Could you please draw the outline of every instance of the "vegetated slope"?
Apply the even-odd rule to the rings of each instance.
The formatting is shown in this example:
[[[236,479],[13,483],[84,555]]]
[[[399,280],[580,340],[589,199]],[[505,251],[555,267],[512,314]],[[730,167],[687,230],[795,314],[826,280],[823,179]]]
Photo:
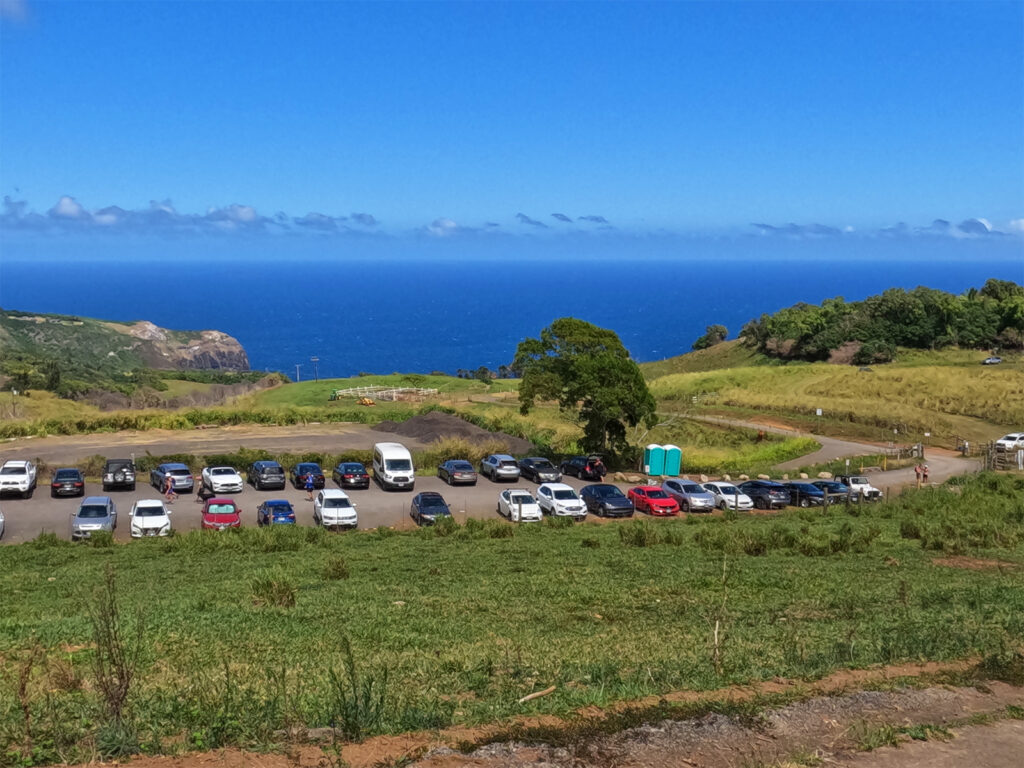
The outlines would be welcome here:
[[[994,439],[1003,430],[1015,428],[1024,423],[1024,377],[1019,360],[998,367],[931,365],[901,366],[895,363],[866,370],[823,363],[757,367],[663,376],[649,383],[652,393],[669,407],[674,400],[681,409],[695,407],[693,397],[700,396],[699,407],[744,409],[813,420],[821,407],[826,429],[842,422],[874,429],[876,438],[884,439],[897,428],[900,441],[921,439],[929,431],[934,440],[950,441],[955,435],[975,440]]]
[[[60,315],[31,313],[0,309],[0,355],[3,361],[0,371],[23,389],[32,388],[59,391],[72,389],[72,382],[109,388],[130,388],[133,378],[145,369],[186,370],[194,369],[249,370],[247,354],[237,340],[219,331],[178,331],[161,328],[149,322],[123,323]]]
[[[712,371],[716,370],[772,364],[774,360],[738,339],[719,343],[707,348],[662,360],[638,364],[645,378],[649,381],[668,374]]]
[[[815,679],[841,668],[1012,653],[1024,631],[1024,480],[987,474],[963,479],[957,487],[914,492],[879,506],[795,512],[777,517],[701,518],[598,524],[551,523],[519,527],[497,519],[398,533],[388,530],[334,536],[316,528],[256,529],[220,534],[200,532],[121,545],[102,537],[77,547],[51,537],[5,548],[0,593],[9,597],[0,616],[0,677],[25,684],[0,686],[0,751],[12,766],[76,761],[92,755],[95,735],[106,725],[90,670],[94,652],[87,609],[108,565],[117,571],[121,616],[131,625],[138,609],[145,617],[141,663],[131,696],[131,728],[154,750],[271,743],[275,731],[293,725],[350,727],[362,736],[488,722],[524,713],[557,713],[675,690],[702,690],[775,677]],[[367,710],[346,708],[345,642],[351,642],[358,679],[373,689]],[[550,686],[555,692],[523,708],[518,698]],[[967,555],[975,569],[949,567],[949,555]],[[31,724],[33,750],[26,750],[25,722]]]

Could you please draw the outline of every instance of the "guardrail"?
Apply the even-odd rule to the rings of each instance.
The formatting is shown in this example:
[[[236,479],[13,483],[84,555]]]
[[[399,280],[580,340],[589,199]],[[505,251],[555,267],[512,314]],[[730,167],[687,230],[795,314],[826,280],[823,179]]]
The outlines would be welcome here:
[[[389,387],[381,385],[333,390],[329,398],[331,400],[337,400],[350,397],[352,398],[371,397],[376,400],[385,401],[410,401],[422,400],[438,394],[439,390],[435,388],[395,387]]]

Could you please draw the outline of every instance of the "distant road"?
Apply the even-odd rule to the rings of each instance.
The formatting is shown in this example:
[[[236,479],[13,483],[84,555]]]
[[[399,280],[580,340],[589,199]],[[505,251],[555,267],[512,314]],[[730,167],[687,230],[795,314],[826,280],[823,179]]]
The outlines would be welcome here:
[[[883,452],[884,448],[876,444],[847,441],[774,425],[716,416],[686,415],[687,419],[726,426],[740,427],[793,437],[798,436],[810,437],[820,443],[821,448],[814,452],[776,465],[775,469],[784,472],[794,471],[804,466],[826,463],[835,460]],[[939,483],[953,476],[979,471],[983,467],[980,460],[966,459],[951,451],[929,447],[925,449],[925,462],[929,468],[929,483]],[[899,487],[916,484],[915,470],[911,467],[871,474],[872,483],[883,490],[887,487]]]

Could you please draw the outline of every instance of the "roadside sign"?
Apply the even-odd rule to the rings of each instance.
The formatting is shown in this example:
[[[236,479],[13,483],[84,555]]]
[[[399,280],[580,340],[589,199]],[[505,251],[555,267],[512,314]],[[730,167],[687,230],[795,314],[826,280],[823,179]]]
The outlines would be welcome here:
[[[823,415],[823,411],[821,408],[817,408],[816,411],[816,415],[819,417]]]

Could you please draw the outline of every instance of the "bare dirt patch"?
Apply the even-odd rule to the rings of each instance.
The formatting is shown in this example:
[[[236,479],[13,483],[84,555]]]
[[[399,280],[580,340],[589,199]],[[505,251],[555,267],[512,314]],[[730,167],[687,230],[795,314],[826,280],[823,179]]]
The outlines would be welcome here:
[[[1015,563],[991,559],[982,559],[963,556],[950,556],[952,557],[937,558],[933,559],[932,563],[940,566],[956,568],[979,571],[990,570],[1014,570],[1020,567]]]
[[[374,431],[390,433],[417,439],[425,443],[429,443],[447,437],[461,438],[477,443],[492,441],[499,441],[505,444],[511,454],[524,454],[532,452],[534,447],[529,441],[500,432],[491,432],[475,425],[457,416],[436,411],[412,417],[403,422],[384,421],[373,427]]]

